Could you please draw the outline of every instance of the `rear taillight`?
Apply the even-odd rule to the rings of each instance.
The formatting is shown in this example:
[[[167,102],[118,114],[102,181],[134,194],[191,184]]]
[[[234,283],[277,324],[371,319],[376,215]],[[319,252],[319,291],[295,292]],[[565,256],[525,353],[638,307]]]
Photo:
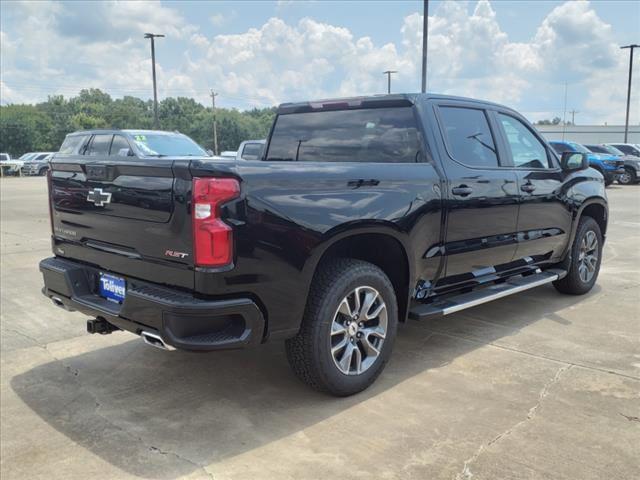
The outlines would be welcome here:
[[[220,205],[240,196],[240,187],[237,180],[228,178],[193,178],[192,220],[193,226],[193,242],[195,265],[205,267],[220,267],[230,264],[233,260],[233,237],[232,228],[220,219]]]

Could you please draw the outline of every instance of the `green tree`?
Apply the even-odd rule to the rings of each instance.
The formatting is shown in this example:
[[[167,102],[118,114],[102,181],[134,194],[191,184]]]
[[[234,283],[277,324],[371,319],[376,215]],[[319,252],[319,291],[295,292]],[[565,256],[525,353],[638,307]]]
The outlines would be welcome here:
[[[0,150],[16,156],[29,151],[54,151],[58,149],[66,134],[78,130],[99,128],[144,129],[153,129],[153,102],[130,96],[113,100],[110,95],[98,89],[83,89],[76,97],[51,96],[44,102],[33,105],[14,105],[0,106]],[[213,116],[211,108],[203,106],[192,98],[182,97],[168,97],[159,103],[159,119],[162,130],[176,130],[189,136],[205,148],[213,150]],[[246,111],[218,108],[216,112],[219,150],[235,150],[243,140],[266,138],[276,111],[272,108],[254,109]]]

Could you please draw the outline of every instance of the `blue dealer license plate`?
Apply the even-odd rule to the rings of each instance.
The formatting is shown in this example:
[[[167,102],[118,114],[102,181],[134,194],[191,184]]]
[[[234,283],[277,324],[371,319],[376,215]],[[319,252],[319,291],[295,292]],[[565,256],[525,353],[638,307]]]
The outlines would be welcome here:
[[[125,298],[126,292],[126,283],[125,279],[108,274],[101,273],[99,281],[99,291],[100,295],[108,300],[118,303],[122,303]]]

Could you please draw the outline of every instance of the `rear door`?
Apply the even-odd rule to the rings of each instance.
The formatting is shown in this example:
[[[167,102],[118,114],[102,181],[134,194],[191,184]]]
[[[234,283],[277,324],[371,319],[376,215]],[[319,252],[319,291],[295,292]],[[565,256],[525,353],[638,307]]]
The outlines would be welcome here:
[[[470,273],[475,276],[490,272],[493,268],[511,261],[515,253],[515,238],[518,210],[517,176],[511,169],[502,168],[503,161],[500,157],[495,134],[488,113],[484,107],[460,102],[447,102],[436,105],[438,122],[443,140],[443,151],[440,156],[446,176],[446,193],[447,210],[445,252],[447,257],[446,276],[451,277]]]
[[[124,135],[108,133],[96,133],[83,140],[71,154],[58,154],[52,162],[51,189],[53,216],[54,250],[56,254],[92,263],[107,270],[156,282],[163,279],[167,284],[189,288],[193,287],[192,259],[191,224],[187,208],[191,185],[187,161],[158,158],[142,158],[120,155],[129,141]]]
[[[528,124],[512,112],[497,110],[494,114],[504,145],[506,159],[512,166],[517,176],[520,201],[520,206],[517,227],[518,246],[516,252],[516,258],[530,257],[537,261],[559,257],[562,253],[571,229],[572,218],[563,187],[564,175],[555,157],[536,133]]]

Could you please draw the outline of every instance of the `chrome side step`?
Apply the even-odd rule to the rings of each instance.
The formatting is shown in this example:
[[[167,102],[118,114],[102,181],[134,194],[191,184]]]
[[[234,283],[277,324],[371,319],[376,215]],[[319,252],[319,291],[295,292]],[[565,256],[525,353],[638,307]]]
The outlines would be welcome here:
[[[562,278],[568,273],[566,271],[558,269],[550,269],[545,271],[522,277],[508,279],[503,283],[496,284],[467,293],[453,296],[427,304],[417,304],[409,311],[409,318],[416,320],[424,320],[429,318],[442,316],[450,314],[485,303],[543,285]]]

